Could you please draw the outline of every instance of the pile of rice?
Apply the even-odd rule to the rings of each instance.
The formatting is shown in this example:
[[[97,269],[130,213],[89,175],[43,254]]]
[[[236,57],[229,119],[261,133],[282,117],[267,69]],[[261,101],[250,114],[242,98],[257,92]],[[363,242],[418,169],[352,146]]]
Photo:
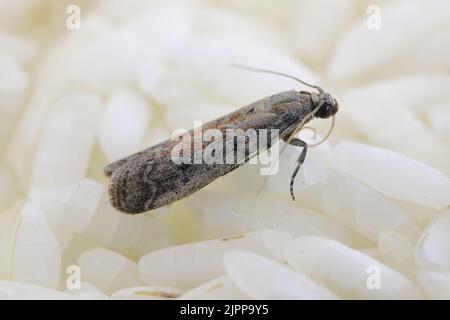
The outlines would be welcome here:
[[[251,299],[402,299],[450,299],[450,2],[445,0],[358,1],[354,0],[250,0],[190,1],[106,0],[0,0],[0,298],[69,299]],[[269,95],[290,89],[308,90],[292,80],[230,68],[232,62],[282,71],[321,86],[341,103],[333,136],[320,146],[311,149],[295,185],[297,202],[291,202],[288,182],[300,150],[291,146],[281,155],[279,174],[270,177],[260,196],[254,195],[264,180],[257,165],[246,166],[222,178],[188,198],[161,209],[136,216],[124,215],[110,207],[103,167],[108,163],[167,138],[175,128],[191,128],[195,120],[210,120]],[[312,124],[323,137],[331,122],[318,119]],[[78,8],[82,9],[80,29],[76,25]]]

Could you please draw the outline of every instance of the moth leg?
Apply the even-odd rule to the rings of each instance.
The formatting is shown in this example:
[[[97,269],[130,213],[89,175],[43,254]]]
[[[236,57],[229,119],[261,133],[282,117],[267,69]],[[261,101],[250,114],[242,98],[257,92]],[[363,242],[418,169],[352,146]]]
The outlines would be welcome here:
[[[303,164],[305,160],[307,152],[307,147],[308,147],[307,143],[297,138],[293,138],[289,143],[291,145],[303,148],[297,160],[297,165],[295,169],[292,174],[290,182],[290,193],[293,200],[295,202],[295,198],[293,188],[295,178],[300,168]]]

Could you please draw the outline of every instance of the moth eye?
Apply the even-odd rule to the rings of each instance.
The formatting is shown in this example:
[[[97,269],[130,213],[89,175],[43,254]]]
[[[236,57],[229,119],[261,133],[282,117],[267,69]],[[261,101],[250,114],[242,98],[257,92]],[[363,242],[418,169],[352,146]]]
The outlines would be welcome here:
[[[317,113],[316,116],[322,118],[326,118],[330,117],[333,113],[334,108],[331,101],[331,104],[329,101],[325,101],[320,108]]]

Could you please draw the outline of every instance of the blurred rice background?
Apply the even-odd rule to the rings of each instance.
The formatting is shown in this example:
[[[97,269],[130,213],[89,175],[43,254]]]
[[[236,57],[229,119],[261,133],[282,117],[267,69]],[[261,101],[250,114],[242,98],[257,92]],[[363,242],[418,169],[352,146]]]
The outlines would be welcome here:
[[[348,0],[209,0],[158,1],[148,0],[0,0],[0,298],[156,298],[161,296],[199,298],[450,298],[450,102],[450,2],[445,0],[394,0],[390,1]],[[289,79],[230,68],[232,62],[284,72],[321,86],[340,102],[336,128],[327,143],[309,151],[309,159],[296,186],[299,191],[298,202],[290,203],[287,183],[299,150],[292,148],[280,159],[280,173],[272,178],[259,199],[254,195],[263,180],[256,167],[245,167],[216,182],[194,196],[152,213],[133,217],[120,214],[109,207],[102,168],[110,162],[170,137],[174,128],[191,128],[195,120],[207,121],[271,94],[287,90],[308,90]],[[379,263],[390,284],[375,292],[366,289],[366,266]],[[71,265],[81,266],[83,290],[68,290],[66,269]],[[347,273],[325,269],[313,272],[315,263],[333,265],[338,261]],[[296,255],[299,247],[321,252],[330,259]],[[246,232],[246,237],[228,242],[209,240]],[[260,278],[255,278],[242,262],[261,267]],[[312,122],[322,136],[328,128],[329,121]],[[80,28],[74,27],[78,7],[80,11]],[[232,252],[223,260],[224,252],[237,248],[247,252]],[[286,289],[284,293],[275,290],[275,283]],[[354,264],[341,261],[354,256]],[[330,247],[336,256],[324,253]]]

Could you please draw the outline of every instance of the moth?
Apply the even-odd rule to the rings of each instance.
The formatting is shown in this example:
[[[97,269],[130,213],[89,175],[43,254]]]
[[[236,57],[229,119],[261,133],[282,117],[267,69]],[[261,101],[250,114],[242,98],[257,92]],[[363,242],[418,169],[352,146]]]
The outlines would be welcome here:
[[[218,178],[229,173],[246,163],[257,154],[272,147],[278,139],[283,139],[286,144],[302,148],[294,171],[290,181],[290,189],[291,197],[295,200],[293,189],[294,179],[305,159],[308,147],[307,143],[295,136],[303,126],[313,118],[327,118],[332,117],[334,126],[334,115],[338,112],[339,106],[337,101],[328,93],[318,86],[312,85],[292,76],[274,71],[244,67],[254,71],[272,73],[290,78],[317,90],[317,92],[299,91],[288,91],[275,94],[243,107],[229,114],[204,124],[201,128],[193,129],[186,133],[190,146],[194,150],[204,150],[212,147],[223,148],[224,152],[236,149],[236,136],[227,140],[225,133],[232,129],[241,129],[241,133],[249,129],[255,129],[257,133],[262,129],[272,130],[276,129],[279,134],[276,138],[268,139],[265,145],[257,144],[255,153],[250,153],[251,147],[246,145],[245,153],[239,160],[237,156],[232,163],[179,163],[173,160],[173,150],[180,142],[170,139],[166,140],[156,145],[109,164],[104,170],[106,175],[110,177],[108,192],[112,206],[124,213],[135,214],[144,212],[164,206],[186,197],[206,186]],[[198,130],[205,132],[211,129],[220,130],[224,137],[221,141],[198,141],[195,137]],[[186,156],[194,158],[194,151]]]

